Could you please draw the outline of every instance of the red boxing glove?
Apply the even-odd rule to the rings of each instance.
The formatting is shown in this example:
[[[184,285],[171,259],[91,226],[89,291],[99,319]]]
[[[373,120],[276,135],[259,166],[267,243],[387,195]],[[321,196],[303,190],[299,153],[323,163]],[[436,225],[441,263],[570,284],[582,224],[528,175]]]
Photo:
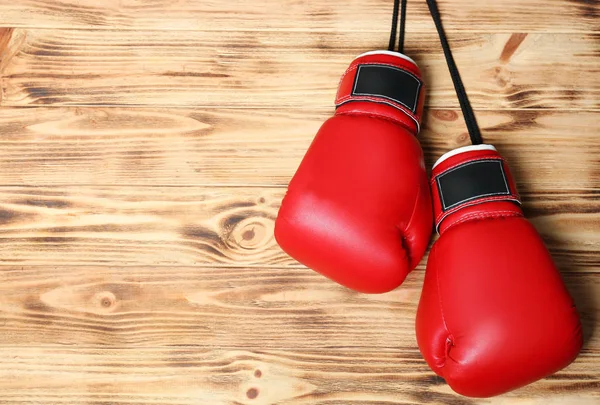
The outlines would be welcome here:
[[[523,217],[515,185],[505,162],[492,145],[477,145],[457,149],[446,154],[434,165],[431,183],[436,227],[441,235],[429,255],[423,291],[417,313],[416,330],[419,347],[426,361],[435,372],[446,380],[453,390],[466,396],[487,397],[503,393],[545,377],[565,367],[575,359],[582,345],[581,325],[574,303],[566,289],[547,249],[533,226]]]
[[[281,248],[298,261],[342,285],[361,292],[382,293],[396,288],[421,259],[428,244],[432,228],[431,200],[421,147],[416,137],[423,111],[424,90],[419,69],[411,59],[399,53],[387,51],[376,51],[363,54],[355,59],[342,77],[336,99],[336,114],[322,125],[290,183],[275,224],[275,237]]]

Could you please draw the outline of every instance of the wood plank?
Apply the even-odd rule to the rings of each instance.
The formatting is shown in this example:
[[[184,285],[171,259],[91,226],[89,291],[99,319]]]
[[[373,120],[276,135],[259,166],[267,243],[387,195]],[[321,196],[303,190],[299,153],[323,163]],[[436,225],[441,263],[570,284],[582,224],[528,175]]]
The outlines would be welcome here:
[[[0,187],[0,263],[7,265],[105,265],[128,266],[136,265],[267,266],[285,266],[298,267],[297,263],[280,250],[273,236],[274,220],[285,190],[281,188],[198,187],[115,187],[68,186],[62,187]],[[525,212],[541,232],[556,260],[564,271],[598,271],[600,264],[600,201],[598,191],[572,190],[565,189],[560,192],[539,194],[522,192]]]
[[[130,184],[161,185],[243,184],[248,185],[286,185],[319,127],[331,112],[306,111],[291,109],[264,110],[214,109],[194,110],[178,109],[88,108],[1,108],[0,113],[0,184],[87,184],[126,185]]]
[[[85,105],[261,107],[327,108],[332,105],[338,81],[352,59],[360,53],[385,46],[386,38],[376,33],[353,32],[344,34],[310,32],[300,36],[298,32],[207,32],[129,31],[87,30],[34,30],[13,30],[2,66],[1,93],[3,106],[60,105]],[[471,100],[477,109],[518,108],[600,109],[600,34],[535,34],[524,37],[519,34],[452,34],[452,46]],[[408,44],[406,52],[417,60],[424,72],[429,90],[427,105],[440,108],[457,107],[458,103],[436,34],[427,32]]]
[[[200,348],[244,348],[250,350],[287,349],[376,350],[415,349],[414,322],[424,274],[422,267],[410,274],[403,285],[394,291],[378,295],[360,294],[342,287],[307,269],[301,268],[267,268],[263,267],[233,268],[205,267],[81,267],[44,265],[40,266],[0,266],[0,322],[3,332],[0,336],[0,347],[52,345],[110,347],[194,346]],[[575,300],[583,322],[585,344],[584,355],[600,356],[600,334],[597,329],[600,301],[600,270],[597,266],[595,272],[585,273],[563,272],[563,278]]]
[[[386,45],[392,0],[336,2],[284,0],[272,2],[173,0],[23,0],[0,3],[0,360],[0,404],[175,404],[387,405],[392,404],[597,405],[600,401],[600,179],[600,139],[596,131],[600,110],[600,4],[595,0],[473,2],[469,0],[439,0],[455,53],[485,136],[509,159],[528,215],[547,243],[583,318],[585,345],[575,364],[549,378],[498,398],[475,400],[458,396],[427,368],[417,349],[413,325],[427,258],[398,290],[380,296],[354,293],[299,265],[280,250],[273,238],[273,222],[287,183],[320,125],[332,112],[332,99],[340,75],[356,54]],[[428,167],[445,151],[469,143],[425,2],[410,1],[407,51],[423,68],[430,91],[422,140]]]
[[[149,185],[241,185],[286,187],[319,127],[331,114],[333,109],[304,109],[300,108],[252,109],[94,108],[3,108],[0,112],[0,185]],[[576,112],[511,110],[507,111],[477,111],[477,117],[486,141],[497,146],[510,164],[522,193],[555,193],[565,189],[600,190],[600,138],[597,133],[598,112]],[[458,111],[433,109],[428,111],[420,137],[426,156],[428,168],[446,151],[469,143],[464,122]]]
[[[25,188],[7,188],[0,192],[0,209],[3,226],[0,230],[0,263],[16,263],[47,264],[56,261],[80,265],[119,263],[123,265],[142,263],[153,265],[172,265],[219,264],[224,265],[295,264],[277,248],[273,235],[273,223],[284,190],[253,188],[137,187],[88,187],[46,188],[29,187]]]
[[[195,0],[179,1],[155,0],[149,2],[114,0],[20,0],[0,3],[0,25],[23,27],[184,30],[292,30],[301,32],[312,31],[376,31],[387,32],[390,24],[392,1],[386,0],[368,1],[350,0],[340,4],[332,3],[325,0],[302,2],[291,0],[252,2],[240,0],[225,2]],[[507,0],[500,2],[473,2],[469,0],[438,0],[447,31],[565,32],[598,31],[598,3],[593,0],[533,1]],[[407,29],[409,36],[414,32],[433,31],[433,25],[424,1],[408,3]]]
[[[95,345],[125,347],[166,345],[171,346],[192,345],[204,348],[241,347],[257,349],[282,348],[389,347],[415,346],[414,318],[422,281],[417,273],[411,277],[405,288],[385,295],[368,295],[355,293],[338,285],[307,269],[224,268],[158,267],[136,268],[110,267],[15,267],[0,267],[2,295],[0,299],[3,333],[0,337],[1,345],[40,345],[58,343],[65,345]]]
[[[208,350],[188,348],[112,349],[52,348],[25,348],[16,352],[11,348],[0,349],[5,365],[0,371],[0,401],[7,404],[108,404],[120,405],[147,404],[196,404],[227,405],[234,404],[331,405],[353,404],[368,405],[384,404],[411,405],[431,404],[436,405],[505,404],[546,405],[570,404],[589,405],[598,404],[600,379],[595,356],[583,357],[568,368],[551,377],[505,395],[489,399],[471,399],[455,395],[442,380],[429,371],[415,350],[355,352],[344,349],[327,350],[287,351],[267,349],[258,351],[236,350]]]

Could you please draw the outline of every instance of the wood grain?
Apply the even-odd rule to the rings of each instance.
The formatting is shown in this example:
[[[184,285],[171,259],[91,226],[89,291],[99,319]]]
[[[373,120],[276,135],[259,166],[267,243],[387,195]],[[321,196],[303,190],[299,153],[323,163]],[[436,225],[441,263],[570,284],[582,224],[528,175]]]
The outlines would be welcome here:
[[[285,108],[269,109],[101,108],[41,108],[2,108],[0,116],[0,185],[29,185],[40,186],[63,185],[126,186],[133,185],[156,186],[174,185],[191,186],[229,185],[273,186],[286,187],[319,127],[332,113],[333,108],[319,109]],[[530,110],[489,111],[477,111],[477,117],[486,141],[497,146],[509,161],[521,191],[527,193],[559,192],[563,189],[592,191],[600,188],[600,140],[597,129],[599,112]],[[458,111],[432,109],[427,112],[420,138],[429,168],[444,152],[469,143],[464,122]]]
[[[0,263],[15,265],[113,265],[120,266],[143,265],[276,266],[299,266],[280,249],[273,238],[274,220],[285,189],[258,187],[114,187],[66,186],[49,188],[37,187],[0,187]],[[555,258],[564,271],[598,271],[600,264],[600,201],[597,190],[590,191],[564,188],[561,192],[533,193],[522,192],[525,212],[542,234]]]
[[[500,397],[477,400],[459,396],[429,370],[418,351],[414,335],[414,322],[427,256],[399,289],[383,295],[364,295],[347,290],[295,262],[280,250],[273,237],[273,223],[287,184],[321,124],[333,111],[333,98],[340,75],[358,53],[387,46],[392,0],[329,2],[324,1],[76,0],[0,0],[0,404],[179,405],[190,404],[243,405],[422,405],[597,405],[600,401],[600,139],[597,131],[600,114],[600,4],[598,0],[504,1],[439,0],[447,32],[486,141],[495,145],[509,162],[523,200],[523,209],[548,245],[581,314],[585,344],[574,364],[546,379]],[[420,137],[428,168],[444,152],[469,142],[439,44],[424,1],[409,1],[406,52],[418,61],[428,87],[427,112]]]
[[[349,33],[245,32],[215,32],[128,31],[126,36],[120,31],[96,30],[14,30],[8,52],[15,55],[3,66],[1,86],[3,106],[60,105],[102,105],[204,107],[265,107],[324,108],[332,105],[338,81],[352,59],[360,53],[385,46],[387,36],[376,33],[353,32]],[[471,101],[477,109],[519,108],[596,109],[600,108],[600,66],[597,62],[600,51],[600,34],[534,34],[526,36],[493,33],[458,33],[451,36],[452,47]],[[423,71],[429,92],[426,104],[438,108],[457,107],[458,103],[436,34],[430,32],[420,35],[407,45],[406,53],[415,58]]]
[[[226,2],[193,0],[175,2],[166,0],[141,1],[135,0],[30,0],[8,1],[0,1],[0,24],[18,27],[32,27],[118,29],[189,30],[253,30],[270,31],[291,30],[299,32],[316,31],[371,31],[388,32],[391,19],[392,0],[373,0],[369,1],[349,0],[342,3],[334,3],[323,0],[304,1],[284,0],[270,0],[259,3],[240,0]],[[439,0],[439,6],[444,16],[444,24],[448,31],[565,32],[600,31],[597,20],[599,13],[597,0],[529,1],[505,0],[501,2],[460,0]],[[407,30],[409,34],[422,31],[432,32],[434,28],[424,1],[410,1],[408,5]]]
[[[393,292],[377,295],[360,294],[344,288],[305,268],[224,267],[114,267],[104,266],[82,267],[45,265],[41,266],[5,266],[0,269],[0,322],[3,332],[0,336],[0,347],[62,345],[88,347],[122,347],[193,346],[199,348],[244,348],[250,350],[285,349],[302,351],[314,349],[349,350],[416,350],[414,323],[424,272],[422,267],[410,274],[403,285]],[[563,277],[575,300],[583,321],[585,344],[582,356],[584,363],[600,356],[600,331],[597,326],[600,294],[600,271],[587,273],[563,271]],[[600,364],[590,369],[600,378]]]
[[[223,265],[294,264],[277,246],[273,237],[273,223],[284,190],[279,189],[244,188],[149,187],[145,188],[125,187],[91,188],[87,187],[47,188],[7,188],[0,192],[0,217],[2,221],[0,255],[2,263],[44,264],[56,261],[81,265],[118,263],[122,265],[141,263],[158,265],[219,263]]]
[[[570,404],[593,405],[598,403],[600,380],[588,367],[594,365],[594,358],[582,359],[549,379],[543,380],[515,392],[492,399],[469,399],[453,394],[445,384],[428,370],[414,349],[365,351],[359,352],[345,349],[292,351],[266,349],[258,351],[236,350],[211,350],[187,348],[111,349],[31,348],[14,353],[10,348],[4,348],[0,353],[8,367],[0,369],[0,399],[1,403],[94,404],[174,404],[249,405],[253,404],[310,405],[377,405],[382,404],[413,405],[524,404],[555,405]]]

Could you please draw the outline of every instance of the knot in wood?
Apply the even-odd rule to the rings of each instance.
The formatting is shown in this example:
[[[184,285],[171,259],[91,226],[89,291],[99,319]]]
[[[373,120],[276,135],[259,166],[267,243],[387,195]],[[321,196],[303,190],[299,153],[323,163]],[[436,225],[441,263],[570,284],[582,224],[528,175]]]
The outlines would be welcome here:
[[[251,216],[241,220],[235,224],[234,228],[230,231],[227,242],[231,249],[245,251],[258,249],[265,245],[269,240],[269,229],[273,228],[273,220],[259,216]]]
[[[96,304],[101,310],[105,311],[109,310],[113,310],[117,302],[117,299],[115,295],[109,291],[103,291],[95,294],[94,300]]]
[[[453,121],[457,120],[459,116],[457,112],[452,110],[437,110],[433,112],[434,117],[442,121]]]
[[[457,144],[462,145],[460,146],[465,145],[465,143],[469,140],[469,136],[468,133],[461,133],[456,139]]]
[[[498,87],[503,88],[509,87],[510,86],[511,78],[511,74],[509,69],[503,66],[497,66],[494,70],[494,78]]]

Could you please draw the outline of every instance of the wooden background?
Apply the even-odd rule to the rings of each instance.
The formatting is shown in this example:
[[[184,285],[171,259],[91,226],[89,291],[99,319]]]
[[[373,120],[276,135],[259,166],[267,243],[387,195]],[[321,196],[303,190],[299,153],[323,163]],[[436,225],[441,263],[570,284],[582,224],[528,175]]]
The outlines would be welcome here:
[[[600,222],[600,2],[596,0],[439,0],[447,31],[486,140],[508,157],[523,198],[525,211],[545,239],[582,314],[586,342],[578,361],[550,378],[494,399],[472,400],[456,395],[428,369],[417,350],[413,324],[423,278],[425,259],[399,290],[383,295],[361,295],[340,287],[292,261],[273,240],[273,222],[287,183],[320,125],[332,112],[337,80],[355,55],[387,45],[392,0],[264,0],[260,1],[138,0],[0,0],[0,404],[283,404],[287,405],[396,404],[600,404]],[[429,167],[443,152],[469,142],[425,0],[410,0],[406,53],[418,61],[429,85],[428,110],[421,138]]]

